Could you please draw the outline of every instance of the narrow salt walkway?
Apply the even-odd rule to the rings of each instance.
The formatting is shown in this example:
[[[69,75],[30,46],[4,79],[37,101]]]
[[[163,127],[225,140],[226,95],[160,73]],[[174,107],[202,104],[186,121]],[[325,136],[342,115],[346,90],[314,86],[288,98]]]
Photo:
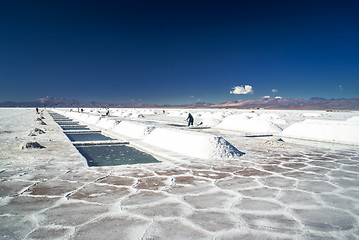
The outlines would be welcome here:
[[[246,153],[238,160],[223,160],[203,161],[184,158],[177,162],[163,162],[154,164],[88,168],[83,158],[58,126],[45,111],[43,120],[47,125],[38,125],[34,109],[0,109],[0,239],[191,239],[359,239],[358,223],[359,219],[359,148],[349,147],[342,149],[333,149],[313,147],[253,139],[248,139],[249,143],[245,144],[233,135],[226,135],[226,139]],[[20,150],[18,146],[25,141],[36,141],[46,148]],[[35,136],[27,136],[28,132],[36,127],[43,129],[46,133]]]

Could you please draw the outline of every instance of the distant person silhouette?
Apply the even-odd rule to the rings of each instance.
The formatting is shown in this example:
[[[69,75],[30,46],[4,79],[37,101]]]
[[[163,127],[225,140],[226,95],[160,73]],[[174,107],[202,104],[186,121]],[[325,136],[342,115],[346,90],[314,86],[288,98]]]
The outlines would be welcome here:
[[[188,118],[186,119],[188,122],[188,126],[192,125],[193,126],[194,119],[192,115],[189,113]]]

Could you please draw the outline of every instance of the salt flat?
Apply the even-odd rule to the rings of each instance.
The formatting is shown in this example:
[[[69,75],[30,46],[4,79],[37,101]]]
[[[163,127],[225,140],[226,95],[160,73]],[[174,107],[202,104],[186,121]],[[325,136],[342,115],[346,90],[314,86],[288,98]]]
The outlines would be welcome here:
[[[100,117],[105,113],[105,109],[85,109],[85,114],[77,113],[77,109],[53,109],[60,113],[69,115],[96,130],[100,129],[110,136],[127,140],[135,146],[157,154],[163,162],[158,163],[104,167],[88,167],[85,158],[81,155],[45,110],[43,121],[48,125],[40,125],[35,121],[38,116],[33,109],[0,109],[0,239],[207,239],[359,239],[359,147],[355,143],[350,145],[336,143],[337,136],[324,138],[324,142],[298,140],[281,136],[282,132],[274,129],[286,129],[305,120],[348,121],[355,122],[358,112],[294,111],[206,110],[197,110],[121,109],[111,109],[109,117]],[[243,154],[233,155],[215,155],[217,159],[211,159],[206,155],[191,156],[191,146],[172,148],[156,140],[154,129],[169,129],[156,134],[171,139],[181,135],[186,139],[195,136],[203,142],[197,146],[212,146],[212,136],[224,138],[226,144],[214,151],[233,151],[226,147],[228,143]],[[36,141],[46,148],[21,150],[19,146],[25,141]],[[188,111],[194,115],[197,127],[190,129],[185,126]],[[234,118],[246,125],[245,132],[237,126],[231,130]],[[35,128],[40,128],[46,132],[35,136],[27,136]],[[269,127],[256,132],[258,124]],[[126,127],[118,126],[120,122],[126,122]],[[358,129],[353,122],[351,131]],[[177,144],[183,144],[182,140],[178,138]],[[251,119],[257,122],[251,126]],[[154,139],[156,143],[147,140]],[[277,141],[283,137],[284,141]]]

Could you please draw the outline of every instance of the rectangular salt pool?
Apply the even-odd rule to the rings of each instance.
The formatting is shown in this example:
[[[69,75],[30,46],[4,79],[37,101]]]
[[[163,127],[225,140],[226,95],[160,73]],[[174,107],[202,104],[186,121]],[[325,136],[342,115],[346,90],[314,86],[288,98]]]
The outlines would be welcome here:
[[[114,139],[103,135],[99,133],[66,133],[66,135],[72,142],[81,141],[101,141],[114,140]]]
[[[71,122],[67,121],[65,122],[57,122],[57,124],[61,126],[62,125],[79,125],[79,123],[75,122]]]
[[[59,118],[53,117],[54,121],[72,121],[72,119],[63,117],[64,118]]]
[[[90,130],[90,128],[84,127],[66,127],[62,126],[60,127],[64,130]]]
[[[78,150],[86,159],[89,167],[102,166],[111,166],[122,165],[135,164],[154,163],[161,162],[154,158],[153,156],[129,146],[123,145],[108,145],[104,146],[86,146],[76,147]]]

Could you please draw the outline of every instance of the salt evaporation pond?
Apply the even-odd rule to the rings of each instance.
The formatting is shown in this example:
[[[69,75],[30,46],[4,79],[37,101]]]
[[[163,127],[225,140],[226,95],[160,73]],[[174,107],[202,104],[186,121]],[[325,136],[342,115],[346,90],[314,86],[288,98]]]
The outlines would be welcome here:
[[[66,135],[72,142],[81,141],[99,141],[114,140],[114,139],[103,135],[99,133],[66,133]]]
[[[163,132],[162,136],[170,140],[184,131],[188,137],[194,131],[223,137],[236,148],[245,153],[237,159],[205,159],[181,155],[182,150],[175,154],[166,148],[170,161],[164,161],[154,164],[139,164],[104,167],[89,167],[85,159],[67,138],[60,127],[44,111],[44,120],[47,125],[39,125],[34,109],[0,109],[0,216],[0,239],[121,239],[125,240],[144,239],[202,239],[206,240],[221,239],[359,239],[359,145],[344,145],[336,144],[319,146],[301,144],[278,140],[281,135],[264,137],[247,137],[257,135],[251,128],[248,132],[221,130],[215,126],[227,116],[244,113],[250,117],[261,116],[267,113],[276,113],[282,122],[280,126],[283,130],[308,118],[303,113],[317,113],[312,111],[286,111],[216,110],[176,109],[163,111],[146,109],[111,109],[111,115],[120,115],[116,120],[105,122],[100,111],[87,109],[91,118],[82,113],[77,120],[98,130],[109,132],[120,121],[141,122],[124,116],[143,114],[146,120],[159,121],[148,128],[140,124],[126,124],[127,128],[142,130],[130,135],[126,132],[129,142],[152,149],[157,157],[163,150],[164,142],[144,142],[152,134],[157,134],[154,129],[169,128],[169,124],[182,124],[189,111],[195,116],[195,124],[201,115],[206,118],[219,116],[217,121],[212,121],[210,129],[192,129],[173,127],[172,131]],[[356,121],[359,112],[331,112],[320,111],[320,120]],[[37,141],[46,148],[20,150],[19,145],[25,141]],[[300,124],[293,137],[309,137],[309,131],[306,124]],[[28,131],[40,128],[46,133],[29,137]],[[350,136],[359,129],[341,131],[340,136]],[[124,133],[125,127],[118,128],[111,135]]]
[[[77,127],[78,126],[62,126],[60,127],[64,130],[90,130],[90,128],[85,127],[81,126]]]
[[[76,147],[78,150],[86,159],[89,167],[102,166],[111,166],[132,164],[155,163],[160,162],[152,156],[148,154],[138,150],[134,148],[123,145],[112,145],[114,146],[108,145],[110,146],[86,146]]]
[[[66,133],[65,135],[69,138],[71,142],[91,142],[87,145],[83,146],[76,146],[77,149],[85,158],[89,167],[111,166],[124,165],[134,164],[155,163],[160,162],[151,155],[128,146],[122,145],[97,145],[99,141],[110,141],[115,139],[106,136],[99,133],[88,132],[84,131],[83,133]],[[89,128],[83,127],[75,127],[70,126],[66,127],[62,127],[63,129],[78,130],[90,130]],[[74,123],[69,120],[64,124],[60,121],[54,121],[60,125],[70,125]]]
[[[76,122],[72,122],[66,121],[68,122],[57,122],[60,126],[63,125],[78,125],[80,124]]]

